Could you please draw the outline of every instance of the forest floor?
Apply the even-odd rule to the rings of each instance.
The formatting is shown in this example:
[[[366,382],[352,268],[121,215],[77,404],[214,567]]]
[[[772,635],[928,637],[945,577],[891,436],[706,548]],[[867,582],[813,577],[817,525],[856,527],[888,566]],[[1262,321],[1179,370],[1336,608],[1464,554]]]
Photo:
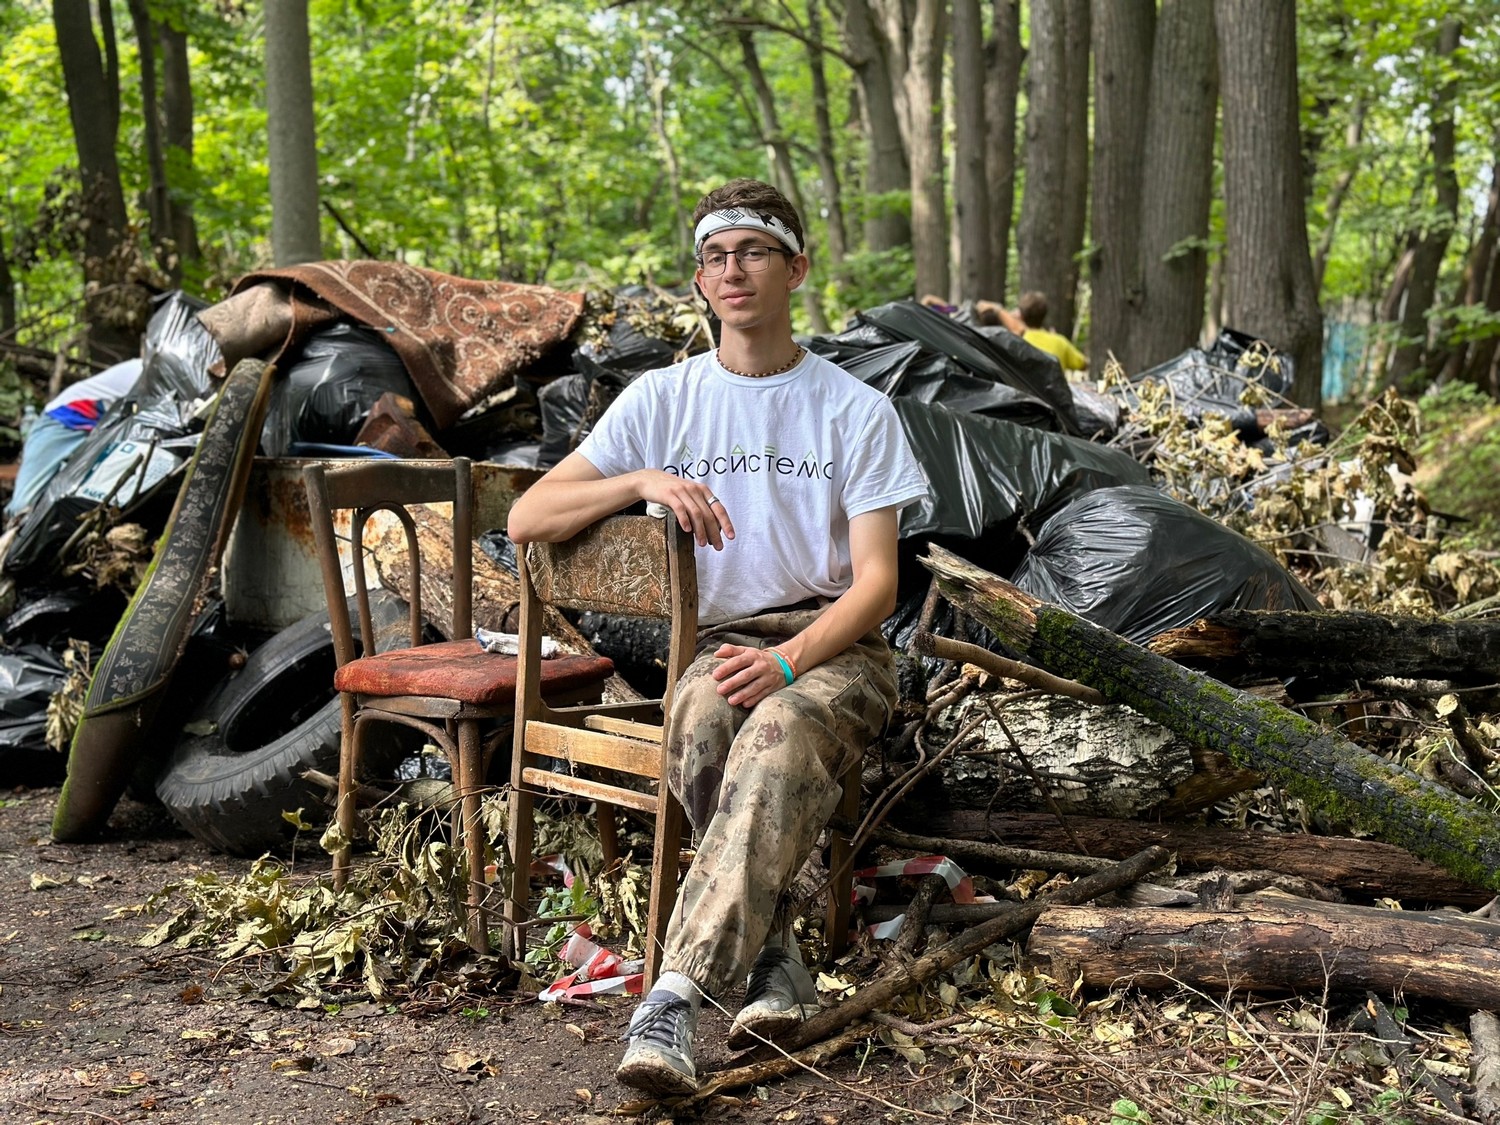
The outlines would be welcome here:
[[[139,940],[157,921],[136,909],[166,885],[211,871],[227,881],[250,870],[250,862],[215,854],[176,828],[160,810],[124,800],[102,842],[84,845],[53,844],[48,834],[56,790],[13,790],[0,805],[0,1120],[43,1125],[206,1122],[230,1125],[288,1122],[453,1123],[647,1121],[672,1116],[672,1109],[638,1101],[612,1078],[633,1000],[616,996],[562,1006],[536,1001],[534,987],[482,986],[377,1005],[354,989],[336,1003],[265,997],[242,970],[203,950],[143,946]],[[1432,1093],[1432,1078],[1462,1091],[1469,1061],[1461,1013],[1433,1010],[1407,1024],[1422,1062],[1398,1069],[1356,1022],[1369,1003],[1364,997],[1269,999],[1112,991],[1086,998],[1062,984],[1059,994],[1005,1001],[1020,979],[1015,950],[991,948],[969,971],[909,1002],[852,1052],[812,1072],[766,1081],[715,1099],[681,1116],[755,1122],[849,1123],[942,1120],[1079,1125],[1215,1121],[1369,1125],[1464,1120]],[[723,1042],[728,1016],[707,1010],[699,1032],[699,1069],[719,1069],[734,1063]],[[846,961],[837,970],[857,982],[862,970]]]

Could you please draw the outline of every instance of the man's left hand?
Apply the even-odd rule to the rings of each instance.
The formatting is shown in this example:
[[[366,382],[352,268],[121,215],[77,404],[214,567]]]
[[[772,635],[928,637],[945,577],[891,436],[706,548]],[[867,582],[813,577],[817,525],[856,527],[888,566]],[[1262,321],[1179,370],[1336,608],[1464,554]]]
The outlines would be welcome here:
[[[731,705],[752,708],[776,690],[787,685],[784,671],[774,655],[767,649],[745,647],[726,643],[720,646],[714,655],[722,661],[711,673],[718,684],[717,691]]]

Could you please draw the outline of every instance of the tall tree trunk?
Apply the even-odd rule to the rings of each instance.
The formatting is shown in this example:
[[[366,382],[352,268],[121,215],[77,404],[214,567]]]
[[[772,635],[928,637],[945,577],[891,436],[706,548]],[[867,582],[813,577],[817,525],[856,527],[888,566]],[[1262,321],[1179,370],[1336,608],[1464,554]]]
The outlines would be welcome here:
[[[160,27],[160,44],[163,67],[162,99],[169,185],[176,184],[176,190],[171,191],[173,234],[180,266],[199,262],[201,258],[193,205],[194,106],[186,31],[164,23]]]
[[[177,284],[181,279],[181,271],[171,244],[174,225],[171,210],[157,80],[156,30],[144,0],[127,0],[138,48],[139,72],[149,184],[146,194],[146,206],[153,254],[159,267]]]
[[[1141,315],[1135,319],[1123,361],[1129,371],[1138,371],[1169,358],[1196,344],[1202,328],[1208,265],[1207,242],[1212,189],[1213,154],[1218,95],[1213,0],[1164,0],[1157,19],[1145,144],[1143,151],[1140,238]]]
[[[143,295],[126,282],[128,233],[126,209],[115,148],[119,115],[118,60],[109,3],[100,5],[100,27],[105,44],[102,60],[87,0],[53,0],[53,19],[63,70],[81,179],[83,213],[85,218],[83,273],[86,287],[85,311],[91,359],[111,364],[135,354],[143,321]]]
[[[1057,330],[1070,336],[1076,331],[1077,295],[1086,226],[1089,183],[1090,20],[1090,0],[1067,0],[1064,58],[1066,68],[1065,93],[1064,173],[1062,184],[1062,226],[1060,241],[1063,282],[1055,300],[1049,294],[1051,320]]]
[[[1359,167],[1356,151],[1362,140],[1364,122],[1367,111],[1367,102],[1362,97],[1357,99],[1351,109],[1345,136],[1345,147],[1348,164],[1338,175],[1331,187],[1324,208],[1324,225],[1313,259],[1314,284],[1320,294],[1333,241],[1336,235],[1339,214]]]
[[[1016,154],[1016,110],[1022,61],[1020,37],[1019,0],[994,0],[992,11],[992,36],[986,46],[985,111],[988,135],[985,146],[990,212],[990,253],[986,277],[989,289],[985,295],[998,302],[1006,302],[1010,237],[1015,195]]]
[[[954,296],[963,301],[986,298],[992,292],[990,223],[992,212],[988,191],[984,81],[984,52],[980,0],[953,0],[952,27],[954,113],[955,117],[955,169],[954,206],[959,245]]]
[[[1299,135],[1295,0],[1260,0],[1250,5],[1234,0],[1214,0],[1223,94],[1225,203],[1226,207],[1228,315],[1230,324],[1291,354],[1296,369],[1291,396],[1299,406],[1321,409],[1322,317],[1314,287],[1306,224]]]
[[[1496,127],[1491,147],[1496,156],[1491,172],[1491,182],[1484,216],[1469,252],[1462,281],[1463,292],[1459,303],[1468,308],[1483,307],[1489,287],[1489,276],[1494,266],[1497,238],[1500,234],[1500,126]],[[1465,378],[1468,371],[1468,358],[1473,346],[1468,340],[1454,343],[1441,378],[1446,382]]]
[[[1400,323],[1400,340],[1393,357],[1386,384],[1413,392],[1421,389],[1413,380],[1426,361],[1429,310],[1435,296],[1438,274],[1457,219],[1459,189],[1454,171],[1455,131],[1453,107],[1456,84],[1451,81],[1440,86],[1433,99],[1431,143],[1432,173],[1438,210],[1433,222],[1423,231],[1418,245]],[[1443,20],[1438,32],[1437,56],[1443,65],[1450,61],[1459,46],[1459,23],[1451,15]]]
[[[790,147],[782,130],[773,94],[760,63],[752,32],[744,29],[737,36],[744,65],[754,91],[761,118],[761,128],[769,162],[774,170],[774,177],[779,188],[799,214],[805,217],[808,213],[803,201],[791,155]],[[817,298],[816,286],[804,283],[800,291],[813,333],[825,334],[830,330]]]
[[[1096,364],[1101,366],[1111,351],[1123,360],[1129,349],[1133,318],[1138,314],[1140,297],[1139,234],[1142,192],[1141,155],[1144,150],[1155,25],[1155,0],[1093,0],[1091,36],[1094,56],[1094,144],[1092,182],[1092,255],[1090,263],[1092,307],[1090,353]]]
[[[808,19],[808,62],[812,83],[814,117],[818,143],[817,147],[819,170],[824,183],[824,197],[827,208],[827,256],[829,266],[836,271],[847,254],[846,234],[841,185],[832,127],[824,56],[822,0],[809,0],[807,11]]]
[[[905,80],[909,117],[910,182],[915,289],[917,294],[946,292],[949,279],[947,218],[943,140],[942,83],[947,0],[916,0],[912,15]]]
[[[896,88],[899,83],[869,0],[845,0],[842,34],[859,90],[866,147],[863,212],[864,242],[869,251],[884,251],[911,244],[910,224],[906,208],[893,202],[895,195],[903,199],[910,187],[910,175],[902,123],[896,105]]]
[[[314,109],[308,18],[308,0],[267,0],[265,7],[265,60],[273,255],[277,267],[321,259],[320,213]]]
[[[1041,291],[1053,307],[1060,307],[1067,276],[1063,238],[1067,140],[1067,0],[1034,0],[1031,9],[1031,40],[1028,54],[1026,85],[1028,102],[1024,146],[1025,186],[1017,232],[1020,289]],[[1059,325],[1054,316],[1048,321],[1066,331],[1067,325]]]
[[[13,337],[17,323],[17,311],[15,286],[4,242],[3,230],[0,230],[0,337]]]

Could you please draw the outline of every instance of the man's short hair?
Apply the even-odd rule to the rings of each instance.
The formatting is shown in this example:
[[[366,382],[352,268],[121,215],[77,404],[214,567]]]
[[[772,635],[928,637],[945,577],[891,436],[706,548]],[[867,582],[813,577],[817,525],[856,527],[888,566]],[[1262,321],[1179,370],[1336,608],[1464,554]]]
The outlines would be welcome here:
[[[1021,296],[1018,307],[1019,314],[1024,324],[1029,328],[1039,328],[1043,327],[1048,311],[1048,305],[1045,295],[1038,291],[1029,291]]]
[[[698,223],[711,212],[732,208],[736,208],[766,217],[774,217],[786,225],[796,237],[798,244],[805,247],[806,241],[801,222],[796,210],[781,192],[772,185],[751,178],[735,178],[705,195],[698,203],[692,215],[692,225],[695,229]]]

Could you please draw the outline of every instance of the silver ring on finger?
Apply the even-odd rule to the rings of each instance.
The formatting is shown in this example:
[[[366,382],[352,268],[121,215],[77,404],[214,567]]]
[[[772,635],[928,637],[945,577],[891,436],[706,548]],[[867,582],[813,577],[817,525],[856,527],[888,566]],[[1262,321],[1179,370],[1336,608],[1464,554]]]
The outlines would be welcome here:
[[[713,505],[722,503],[718,497],[711,494],[707,500],[707,505],[711,507]]]

